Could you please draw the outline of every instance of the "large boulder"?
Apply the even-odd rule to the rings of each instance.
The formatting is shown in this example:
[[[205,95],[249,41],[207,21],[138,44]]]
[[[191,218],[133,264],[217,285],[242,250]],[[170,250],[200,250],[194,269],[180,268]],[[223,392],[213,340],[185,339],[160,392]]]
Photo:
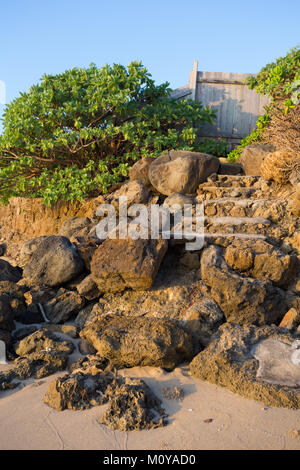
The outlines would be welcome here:
[[[13,267],[10,263],[2,259],[0,259],[0,282],[4,281],[17,282],[21,279],[22,275],[22,273],[21,269],[17,267]]]
[[[198,354],[192,361],[190,365],[190,371],[194,377],[227,388],[231,391],[239,394],[244,397],[260,401],[270,406],[285,407],[296,409],[300,408],[300,369],[298,364],[299,358],[299,350],[294,349],[295,345],[293,336],[279,328],[266,326],[258,328],[252,325],[244,326],[227,323],[220,327],[214,339],[207,348]]]
[[[32,256],[32,255],[37,248],[41,242],[47,238],[47,236],[39,236],[41,237],[36,237],[32,239],[27,241],[22,245],[20,253],[20,265],[23,267],[27,265],[30,260]]]
[[[257,239],[250,239],[248,240],[235,240],[228,246],[225,252],[225,259],[228,265],[234,270],[238,270],[248,276],[263,280],[269,280],[276,285],[281,287],[285,287],[295,279],[298,269],[299,263],[297,257],[288,255],[263,240]]]
[[[261,145],[249,145],[245,147],[242,153],[238,163],[241,164],[243,169],[246,176],[261,176],[261,167],[263,162],[267,155],[274,150],[272,145],[259,144]]]
[[[152,186],[149,179],[149,170],[150,166],[155,159],[152,157],[144,157],[135,163],[131,169],[130,168],[129,175],[130,181],[139,181],[143,183],[148,189],[152,189]]]
[[[129,287],[136,290],[140,289],[145,290],[150,288],[156,275],[162,260],[167,250],[168,242],[162,239],[154,240],[146,240],[142,239],[134,240],[129,237],[126,239],[106,239],[99,247],[92,258],[91,267],[92,278],[98,287],[100,293],[111,292],[120,292]]]
[[[201,273],[203,281],[211,288],[211,295],[224,313],[227,321],[242,324],[251,324],[262,325],[275,323],[281,320],[286,311],[283,293],[281,290],[273,286],[270,282],[253,279],[248,277],[244,277],[230,270],[223,257],[223,250],[219,247],[212,245],[204,251],[201,260]]]
[[[194,152],[172,150],[167,153],[163,154],[152,163],[149,169],[149,179],[154,188],[161,193],[168,196],[174,193],[189,194],[195,194],[199,184],[205,181],[208,176],[218,171],[219,165],[219,160],[214,156],[202,153]]]
[[[148,202],[150,195],[149,191],[145,185],[140,181],[133,180],[126,183],[122,185],[119,189],[112,193],[106,196],[106,203],[110,203],[114,205],[118,210],[119,204],[119,197],[127,197],[127,208],[134,204],[144,204]]]
[[[58,286],[69,281],[74,278],[83,270],[84,266],[82,261],[75,247],[66,237],[60,236],[49,236],[44,239],[38,244],[23,272],[23,277],[26,278],[31,285],[35,284],[39,285]]]
[[[124,367],[145,366],[161,367],[168,370],[171,370],[183,361],[191,359],[193,352],[192,342],[190,336],[179,327],[175,325],[172,321],[155,318],[133,318],[107,314],[102,316],[97,316],[86,323],[84,328],[79,335],[92,344],[101,356],[109,360],[113,366],[119,369]]]

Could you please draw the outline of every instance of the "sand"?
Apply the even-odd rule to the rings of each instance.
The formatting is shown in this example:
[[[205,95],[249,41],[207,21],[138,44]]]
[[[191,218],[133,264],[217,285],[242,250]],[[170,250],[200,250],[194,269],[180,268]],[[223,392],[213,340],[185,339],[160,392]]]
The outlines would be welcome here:
[[[161,399],[170,417],[168,426],[153,430],[127,433],[113,431],[97,422],[107,405],[84,411],[68,411],[59,412],[43,404],[43,398],[49,383],[55,376],[49,377],[40,381],[30,381],[21,389],[0,393],[0,449],[45,449],[77,450],[81,449],[110,450],[163,450],[246,449],[300,449],[300,438],[294,438],[289,434],[292,429],[300,429],[300,411],[266,407],[259,403],[242,398],[222,388],[198,380],[190,376],[188,366],[175,369],[172,373],[167,373],[160,369],[148,367],[123,370],[122,375],[143,378]],[[161,392],[162,387],[180,385],[186,393],[182,402],[164,399]],[[213,419],[211,423],[204,423],[208,419]],[[0,366],[3,371],[8,366]]]

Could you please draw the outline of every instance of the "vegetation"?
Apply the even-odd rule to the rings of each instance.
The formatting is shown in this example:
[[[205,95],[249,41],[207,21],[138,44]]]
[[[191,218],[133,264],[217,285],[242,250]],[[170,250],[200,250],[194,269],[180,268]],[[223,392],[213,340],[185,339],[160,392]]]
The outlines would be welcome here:
[[[275,62],[268,64],[254,77],[248,77],[247,82],[250,89],[254,89],[259,93],[269,96],[271,100],[270,104],[267,108],[265,114],[258,119],[256,127],[250,135],[241,141],[240,145],[229,154],[228,159],[234,161],[238,159],[244,147],[250,144],[261,142],[267,134],[269,128],[273,126],[278,130],[278,120],[285,122],[285,131],[288,126],[286,124],[289,120],[285,118],[292,111],[291,116],[295,114],[295,110],[298,109],[298,103],[300,96],[300,49],[297,47],[292,49],[283,57],[279,57]],[[290,139],[286,136],[289,141]]]
[[[197,151],[213,155],[219,157],[227,157],[227,156],[229,152],[229,148],[227,142],[222,140],[210,139],[204,139],[204,141],[194,145],[194,146]]]
[[[3,125],[4,131],[0,138],[0,201],[7,202],[12,196],[42,197],[47,205],[59,200],[80,200],[87,196],[106,192],[108,188],[126,176],[129,166],[138,159],[144,156],[156,156],[167,149],[195,149],[196,130],[199,123],[212,123],[216,113],[210,108],[202,107],[201,103],[188,100],[178,101],[170,98],[169,83],[164,83],[157,86],[146,69],[140,62],[133,62],[127,67],[116,64],[99,68],[93,65],[86,69],[75,68],[58,75],[44,75],[40,83],[31,87],[28,93],[23,93],[8,105],[4,114]]]

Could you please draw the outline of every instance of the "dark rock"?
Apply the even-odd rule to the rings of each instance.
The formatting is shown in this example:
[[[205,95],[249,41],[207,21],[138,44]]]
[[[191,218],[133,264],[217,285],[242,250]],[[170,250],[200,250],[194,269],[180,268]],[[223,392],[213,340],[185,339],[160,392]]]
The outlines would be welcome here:
[[[59,235],[66,237],[69,239],[79,236],[87,236],[92,227],[92,224],[91,220],[87,217],[71,217],[73,218],[66,219],[63,223],[59,232]]]
[[[174,193],[191,194],[195,193],[200,183],[204,182],[208,176],[218,171],[219,165],[219,160],[215,156],[194,152],[173,150],[163,154],[152,163],[149,170],[149,178],[151,183],[157,191],[168,196]]]
[[[23,357],[17,358],[9,369],[3,372],[0,372],[0,389],[4,390],[14,388],[19,385],[20,381],[33,377],[33,378],[38,379],[48,376],[56,372],[66,370],[68,358],[64,353],[50,352],[36,352]]]
[[[83,270],[84,266],[82,261],[78,254],[76,249],[67,238],[60,236],[49,236],[42,240],[38,245],[24,269],[23,275],[31,284],[54,286],[62,285],[74,278]]]
[[[144,318],[120,317],[110,314],[94,317],[89,323],[88,321],[79,335],[93,345],[101,357],[108,359],[112,365],[119,369],[124,367],[145,366],[161,367],[167,370],[172,370],[179,364],[191,358],[193,353],[193,348],[191,339],[187,333],[170,321],[154,318]]]
[[[22,270],[18,267],[14,267],[8,262],[2,259],[0,259],[0,281],[8,281],[16,283],[17,282],[21,279],[22,275]]]
[[[114,430],[126,432],[136,430],[153,429],[167,425],[166,414],[162,407],[161,402],[142,379],[136,379],[126,378],[124,382],[117,385],[114,383],[107,387],[106,396],[110,398],[110,403],[108,408],[104,415],[98,422],[107,426]]]
[[[32,256],[32,255],[37,248],[41,242],[47,238],[47,236],[41,236],[30,240],[26,241],[21,248],[20,255],[20,264],[23,268],[29,262]]]
[[[79,294],[88,300],[94,300],[100,297],[100,293],[96,284],[93,280],[92,276],[90,275],[86,277],[85,277],[81,283],[77,285],[77,290]]]
[[[43,304],[44,310],[47,317],[52,323],[61,323],[67,321],[72,315],[76,315],[83,307],[85,303],[83,298],[78,294],[74,292],[70,291],[66,291],[65,289],[60,289],[55,297]]]

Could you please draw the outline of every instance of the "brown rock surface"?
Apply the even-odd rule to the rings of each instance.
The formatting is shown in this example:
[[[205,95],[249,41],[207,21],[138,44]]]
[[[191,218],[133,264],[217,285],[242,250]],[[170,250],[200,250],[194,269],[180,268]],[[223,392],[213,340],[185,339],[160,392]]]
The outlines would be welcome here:
[[[129,317],[125,317],[109,315],[96,316],[86,323],[84,329],[81,331],[80,336],[90,342],[102,357],[108,359],[112,365],[119,369],[124,367],[145,366],[161,367],[168,370],[171,370],[183,361],[191,359],[193,351],[192,342],[190,336],[171,321],[154,318],[144,318],[140,317],[133,320]]]
[[[91,272],[93,280],[97,285],[100,293],[109,292],[119,292],[123,290],[127,287],[134,289],[141,289],[145,290],[150,288],[154,280],[162,260],[167,250],[168,242],[161,239],[155,240],[132,240],[129,236],[126,240],[114,239],[106,239],[98,248],[93,257],[91,265]]]

